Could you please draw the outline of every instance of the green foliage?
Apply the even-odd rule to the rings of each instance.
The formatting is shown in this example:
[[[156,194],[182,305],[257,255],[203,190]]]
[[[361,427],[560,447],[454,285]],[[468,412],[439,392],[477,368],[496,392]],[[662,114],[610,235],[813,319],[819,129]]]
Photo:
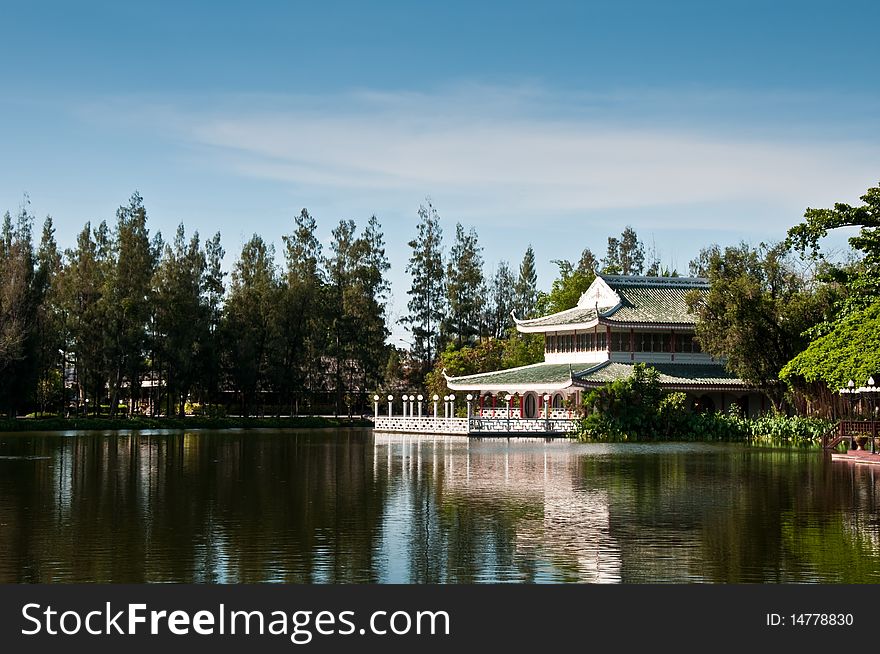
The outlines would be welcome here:
[[[778,409],[784,406],[786,387],[779,379],[779,373],[784,365],[807,346],[808,340],[803,334],[823,319],[829,307],[828,297],[812,292],[803,278],[793,267],[783,244],[754,248],[744,243],[737,247],[711,248],[702,255],[699,265],[704,266],[711,285],[708,293],[692,292],[688,299],[691,310],[698,315],[696,335],[703,350],[716,358],[726,358],[728,369],[745,381],[765,391]]]
[[[513,309],[518,317],[527,319],[535,317],[538,296],[537,283],[537,275],[535,267],[535,256],[533,248],[529,244],[519,268],[519,274],[515,286],[515,296]]]
[[[32,218],[23,206],[14,224],[9,213],[5,213],[0,241],[0,407],[13,414],[26,402],[36,383],[35,365],[39,350],[38,331],[39,309],[42,298],[35,274],[35,264],[32,240]]]
[[[486,307],[486,316],[485,320],[488,336],[492,338],[504,338],[512,322],[510,314],[516,304],[515,287],[516,281],[507,261],[501,260],[498,265],[490,283],[489,294],[489,302]]]
[[[603,273],[617,275],[640,275],[644,272],[645,256],[645,250],[634,229],[627,225],[619,238],[609,237],[606,256],[603,260]]]
[[[461,376],[517,367],[539,362],[543,360],[543,339],[541,334],[520,335],[511,329],[507,339],[488,339],[471,346],[456,349],[453,344],[449,344],[438,360],[434,368],[426,377],[425,381],[429,395],[437,394],[442,396],[451,392],[446,385],[443,370],[450,377]]]
[[[831,426],[831,422],[812,418],[772,413],[753,419],[744,418],[737,404],[733,404],[727,413],[696,413],[691,411],[686,394],[678,392],[664,393],[660,386],[658,373],[654,369],[637,363],[630,377],[591,391],[584,399],[583,408],[585,413],[576,435],[581,441],[765,441],[777,444],[818,444],[822,436]]]
[[[856,380],[860,386],[871,376],[880,372],[880,301],[845,317],[831,332],[814,340],[807,348],[792,359],[780,372],[780,378],[800,387],[819,382],[834,390],[845,387],[849,380]]]
[[[408,314],[402,319],[403,323],[409,325],[413,340],[412,353],[419,362],[424,373],[430,370],[436,356],[441,322],[445,314],[445,296],[442,239],[442,232],[437,211],[428,199],[427,206],[421,205],[418,213],[420,221],[417,228],[417,237],[408,243],[412,251],[406,270],[411,277],[412,281],[409,291]]]
[[[595,279],[595,274],[594,270],[579,266],[575,268],[568,260],[555,260],[559,270],[559,276],[553,283],[549,294],[540,294],[538,300],[538,314],[542,315],[554,313],[575,307],[582,294],[586,291]],[[588,257],[582,256],[582,263],[590,261]],[[585,250],[584,256],[590,251]]]
[[[454,339],[458,348],[480,336],[484,305],[485,290],[482,270],[483,260],[476,232],[472,227],[467,233],[459,222],[456,226],[455,240],[450,250],[446,271],[446,298],[448,312],[443,322],[444,339]]]
[[[822,260],[824,256],[820,249],[820,241],[831,230],[846,227],[860,227],[858,234],[848,239],[852,248],[862,254],[863,258],[859,266],[847,266],[838,269],[845,271],[846,285],[850,290],[854,301],[838,308],[857,310],[874,301],[880,292],[880,186],[868,189],[861,198],[863,205],[853,206],[843,203],[836,203],[832,209],[818,209],[808,208],[805,213],[805,221],[791,228],[788,233],[787,244],[801,253]],[[850,310],[843,310],[844,315]]]

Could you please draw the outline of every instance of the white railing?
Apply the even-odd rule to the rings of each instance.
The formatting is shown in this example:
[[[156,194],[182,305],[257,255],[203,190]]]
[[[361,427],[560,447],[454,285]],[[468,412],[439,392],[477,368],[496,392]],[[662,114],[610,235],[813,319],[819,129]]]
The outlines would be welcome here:
[[[406,433],[444,434],[468,434],[468,418],[456,418],[405,416],[379,416],[374,418],[374,430],[381,432]]]
[[[508,413],[508,409],[499,407],[493,408],[484,407],[482,410],[478,409],[477,412],[478,417],[485,418],[505,418],[509,417],[512,419],[520,419],[520,408],[511,408]]]
[[[375,432],[398,433],[466,435],[535,434],[565,434],[574,431],[577,423],[569,409],[541,407],[538,417],[529,419],[521,418],[521,408],[511,406],[511,398],[508,394],[506,406],[479,409],[473,406],[474,397],[470,395],[465,396],[467,417],[456,417],[455,394],[450,394],[441,398],[436,395],[430,398],[405,394],[399,397],[395,407],[394,396],[384,398],[374,394],[374,428]],[[380,416],[380,403],[387,399],[387,413]],[[400,415],[393,415],[396,406],[400,409]]]
[[[573,432],[577,425],[577,420],[568,418],[507,419],[503,418],[471,418],[469,431],[470,435],[515,434],[567,434]]]

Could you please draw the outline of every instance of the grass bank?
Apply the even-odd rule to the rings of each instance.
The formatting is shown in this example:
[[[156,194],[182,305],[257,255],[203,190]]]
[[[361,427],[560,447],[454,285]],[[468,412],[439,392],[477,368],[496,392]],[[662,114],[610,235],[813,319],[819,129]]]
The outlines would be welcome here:
[[[203,416],[156,418],[138,416],[133,418],[123,417],[79,417],[75,418],[47,417],[11,419],[0,417],[0,432],[66,431],[71,430],[131,430],[154,429],[236,429],[269,428],[281,429],[298,428],[311,428],[369,427],[373,425],[369,420],[325,417],[319,416],[285,417],[209,417]]]

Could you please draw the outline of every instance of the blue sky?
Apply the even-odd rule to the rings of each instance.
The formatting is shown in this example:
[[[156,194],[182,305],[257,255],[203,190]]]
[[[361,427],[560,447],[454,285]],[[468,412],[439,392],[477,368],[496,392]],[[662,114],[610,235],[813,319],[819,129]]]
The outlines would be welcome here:
[[[405,311],[407,240],[413,237],[418,206],[430,195],[451,238],[456,221],[478,228],[489,272],[501,258],[517,264],[529,242],[536,248],[540,286],[547,289],[556,271],[551,259],[576,259],[584,246],[602,255],[607,237],[630,223],[666,262],[683,270],[702,244],[780,239],[807,207],[851,201],[880,179],[880,48],[874,32],[880,13],[877,2],[587,2],[383,3],[5,2],[0,8],[3,55],[0,59],[0,208],[15,211],[28,192],[34,214],[54,216],[62,245],[70,245],[85,220],[110,220],[135,188],[144,196],[152,227],[169,236],[180,221],[206,235],[221,230],[229,264],[254,231],[278,244],[301,207],[310,208],[325,242],[338,219],[379,216],[385,228],[392,264],[393,318]]]

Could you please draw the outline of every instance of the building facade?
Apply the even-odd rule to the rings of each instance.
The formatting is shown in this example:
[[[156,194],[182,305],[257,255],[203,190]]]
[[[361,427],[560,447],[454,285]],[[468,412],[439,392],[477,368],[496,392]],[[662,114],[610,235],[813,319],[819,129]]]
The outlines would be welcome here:
[[[708,279],[695,278],[598,275],[574,308],[530,320],[514,319],[517,330],[525,334],[542,334],[544,338],[544,362],[521,367],[460,377],[445,377],[450,390],[470,393],[474,398],[474,415],[478,418],[536,419],[573,417],[573,408],[579,405],[584,393],[610,382],[631,376],[635,363],[645,363],[659,371],[661,385],[665,390],[685,392],[694,410],[725,410],[737,403],[745,415],[757,415],[768,406],[766,397],[726,370],[723,362],[702,352],[695,338],[695,315],[688,310],[688,294],[709,292]]]

